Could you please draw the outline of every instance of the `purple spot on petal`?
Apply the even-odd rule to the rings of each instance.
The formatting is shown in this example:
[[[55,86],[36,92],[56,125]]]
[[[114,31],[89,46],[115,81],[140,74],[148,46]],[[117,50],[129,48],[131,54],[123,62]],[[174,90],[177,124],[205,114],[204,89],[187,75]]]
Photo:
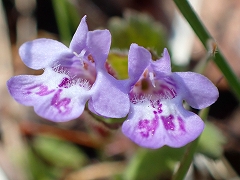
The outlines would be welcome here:
[[[170,88],[170,87],[164,84],[161,84],[160,86],[161,88],[159,92],[159,94],[161,94],[163,98],[168,99],[172,99],[176,97],[177,95],[177,94],[174,88]]]
[[[174,131],[175,127],[174,122],[173,124],[174,116],[172,115],[168,115],[170,116],[161,116],[161,118],[163,122],[163,124],[166,130],[170,130]]]
[[[58,87],[69,88],[70,83],[71,85],[71,80],[70,79],[65,77],[65,79],[64,77],[62,81],[58,86]]]
[[[55,91],[54,89],[52,90],[48,90],[48,87],[43,85],[42,85],[39,87],[40,91],[35,94],[37,94],[41,96],[44,96],[49,94]]]
[[[169,85],[170,85],[176,89],[177,88],[176,84],[172,78],[164,78],[164,81]]]
[[[154,114],[158,113],[160,113],[158,114],[162,113],[162,103],[161,105],[160,100],[158,100],[155,102],[151,100],[150,101],[151,106],[157,110],[158,111],[154,111]],[[155,112],[156,112],[157,113],[155,113]]]
[[[36,88],[41,86],[41,84],[39,84],[37,85],[32,86],[24,89],[28,91],[25,92],[25,94],[32,94],[34,92],[30,91]]]
[[[151,135],[154,135],[156,128],[157,130],[158,124],[158,119],[156,115],[156,118],[152,119],[154,120],[150,120],[144,119],[145,120],[140,120],[137,127],[140,133],[143,138],[148,138],[150,134]]]
[[[182,118],[179,116],[177,118],[178,120],[180,129],[185,132],[186,131],[185,128],[184,122]]]
[[[47,86],[39,84],[40,85],[35,85],[25,89],[27,90],[26,94],[30,94],[34,93],[38,95],[43,96],[50,94],[55,91],[54,89],[50,90],[49,90]],[[38,88],[37,90],[33,90],[37,88]]]
[[[39,84],[32,86],[24,89],[28,90],[31,90],[36,88],[42,85],[40,84]]]
[[[162,113],[164,111],[160,108],[162,107],[162,103],[157,109],[158,109],[158,113]]]
[[[64,114],[69,113],[71,109],[67,106],[70,104],[71,100],[70,98],[62,98],[61,100],[60,95],[62,91],[62,89],[59,89],[55,94],[52,99],[51,104],[53,106],[57,108],[59,112],[59,113]]]

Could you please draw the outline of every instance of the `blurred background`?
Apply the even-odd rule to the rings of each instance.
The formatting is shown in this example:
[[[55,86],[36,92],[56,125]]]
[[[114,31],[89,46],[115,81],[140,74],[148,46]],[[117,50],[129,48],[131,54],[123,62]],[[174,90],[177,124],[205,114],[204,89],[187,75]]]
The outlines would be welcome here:
[[[87,22],[90,30],[108,28],[112,35],[112,42],[111,51],[108,60],[117,71],[119,78],[127,78],[127,53],[129,46],[133,42],[150,49],[154,57],[160,57],[164,47],[169,49],[172,59],[172,71],[196,71],[202,63],[207,61],[209,52],[205,51],[202,45],[189,26],[179,13],[172,1],[166,0],[0,0],[0,7],[0,139],[0,180],[87,180],[94,179],[98,180],[113,179],[120,180],[124,179],[135,180],[169,180],[184,152],[185,148],[175,149],[166,147],[156,150],[143,149],[134,144],[121,133],[121,121],[109,119],[103,119],[94,116],[86,110],[78,119],[63,123],[56,123],[43,119],[35,114],[32,107],[26,107],[16,103],[10,96],[6,88],[6,82],[12,75],[29,74],[41,74],[41,71],[33,71],[23,64],[18,54],[18,48],[24,42],[43,37],[59,40],[68,46],[71,39],[82,17],[87,14]],[[210,180],[239,179],[240,169],[240,113],[239,102],[232,93],[225,79],[214,63],[210,61],[206,63],[203,73],[219,88],[220,96],[218,100],[210,109],[204,132],[201,137],[195,157],[186,179],[193,180],[203,179]],[[224,0],[190,0],[192,5],[213,37],[236,74],[240,77],[240,0],[234,0],[228,1]]]

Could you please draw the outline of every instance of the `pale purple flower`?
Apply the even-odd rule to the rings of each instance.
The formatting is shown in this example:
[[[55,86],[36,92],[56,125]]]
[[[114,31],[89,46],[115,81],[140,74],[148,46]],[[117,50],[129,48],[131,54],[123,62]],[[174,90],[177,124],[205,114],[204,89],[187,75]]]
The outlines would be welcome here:
[[[171,72],[171,64],[169,55],[167,49],[164,48],[163,57],[156,61],[152,61],[149,51],[135,44],[132,44],[129,53],[129,68],[136,63],[131,64],[131,61],[141,63],[143,62],[148,64],[144,72],[137,82],[132,87],[129,93],[130,101],[131,101],[130,110],[127,120],[123,124],[122,129],[123,133],[140,146],[154,149],[159,148],[165,145],[172,147],[181,147],[194,140],[200,135],[204,128],[204,123],[199,116],[187,110],[183,106],[183,101],[186,101],[192,108],[201,109],[211,105],[217,100],[219,94],[217,88],[204,76],[200,74],[192,72]],[[132,57],[138,57],[137,61]]]
[[[29,106],[33,106],[36,113],[43,117],[56,122],[63,121],[67,121],[79,117],[83,111],[86,103],[89,99],[89,106],[91,110],[100,115],[107,117],[113,117],[117,118],[126,116],[129,110],[130,105],[129,98],[125,91],[123,92],[118,81],[107,72],[105,64],[109,52],[111,40],[111,36],[109,30],[101,30],[89,31],[86,22],[86,15],[82,19],[70,43],[69,48],[57,41],[49,39],[39,39],[24,43],[19,50],[20,57],[27,66],[33,69],[44,69],[44,73],[38,76],[30,75],[21,75],[13,77],[7,82],[8,90],[15,100],[24,105]],[[117,105],[124,104],[125,106],[120,109]]]

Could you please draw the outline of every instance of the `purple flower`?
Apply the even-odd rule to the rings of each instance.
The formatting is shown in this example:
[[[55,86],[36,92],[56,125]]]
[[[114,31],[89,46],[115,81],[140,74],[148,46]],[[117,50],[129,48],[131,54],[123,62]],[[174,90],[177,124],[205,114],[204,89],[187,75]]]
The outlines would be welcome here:
[[[19,50],[20,57],[27,66],[33,69],[44,69],[44,73],[38,76],[30,75],[21,75],[13,77],[7,82],[8,90],[15,100],[24,105],[29,106],[33,106],[36,113],[43,117],[56,122],[63,121],[67,121],[79,117],[83,111],[86,103],[89,99],[89,106],[91,110],[100,115],[107,117],[112,117],[116,118],[126,116],[129,111],[130,105],[129,98],[125,91],[123,93],[121,86],[122,84],[108,73],[106,67],[106,59],[109,52],[111,40],[111,36],[109,30],[101,30],[89,31],[86,22],[86,15],[82,19],[70,43],[69,48],[57,41],[49,39],[39,39],[29,42],[24,43]],[[121,109],[117,106],[120,104],[126,104]]]
[[[211,105],[217,100],[219,94],[217,88],[204,76],[200,74],[192,72],[171,72],[170,57],[166,48],[165,50],[164,48],[163,57],[156,61],[151,60],[151,54],[145,49],[135,44],[132,44],[129,53],[129,68],[131,69],[135,63],[132,64],[131,61],[140,63],[144,62],[148,64],[144,72],[137,82],[132,87],[129,93],[131,103],[130,107],[130,111],[126,121],[123,124],[122,129],[123,133],[140,146],[154,149],[167,145],[171,147],[181,147],[194,140],[200,135],[204,128],[204,123],[198,115],[186,110],[183,106],[183,101],[186,101],[192,108],[201,109]],[[136,61],[136,57],[139,59]]]

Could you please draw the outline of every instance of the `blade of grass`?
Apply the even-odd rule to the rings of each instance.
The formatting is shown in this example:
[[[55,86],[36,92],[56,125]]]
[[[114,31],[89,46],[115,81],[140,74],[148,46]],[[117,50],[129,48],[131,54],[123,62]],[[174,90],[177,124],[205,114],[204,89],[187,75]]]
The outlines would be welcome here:
[[[66,45],[68,45],[69,44],[72,37],[70,22],[68,21],[70,21],[68,16],[69,16],[67,8],[68,8],[67,1],[65,0],[52,0],[52,3],[55,14],[55,17],[57,22],[60,38],[61,41]]]
[[[214,42],[213,38],[211,36],[194,11],[188,2],[189,1],[183,0],[173,0],[178,8],[190,25],[204,46],[207,51],[209,50],[209,42]],[[240,85],[239,81],[237,77],[227,62],[225,58],[222,54],[220,50],[218,50],[218,51],[213,58],[214,61],[219,68],[221,70],[229,84],[239,101],[240,101]],[[198,144],[199,138],[196,139],[196,140],[189,144],[189,145],[180,163],[180,165],[178,169],[174,175],[173,174],[172,180],[180,180],[184,179],[193,159],[194,154],[196,150]],[[205,120],[208,113],[208,109],[204,109],[200,111],[200,117]]]
[[[213,39],[210,34],[205,27],[198,17],[187,0],[173,0],[176,5],[184,17],[188,22],[202,43],[206,49],[206,50],[210,50],[208,48],[208,43],[213,40]],[[218,51],[213,58],[214,61],[218,67],[222,72],[229,84],[232,90],[240,102],[240,84],[239,80],[236,75],[231,68],[219,49],[218,50]]]

